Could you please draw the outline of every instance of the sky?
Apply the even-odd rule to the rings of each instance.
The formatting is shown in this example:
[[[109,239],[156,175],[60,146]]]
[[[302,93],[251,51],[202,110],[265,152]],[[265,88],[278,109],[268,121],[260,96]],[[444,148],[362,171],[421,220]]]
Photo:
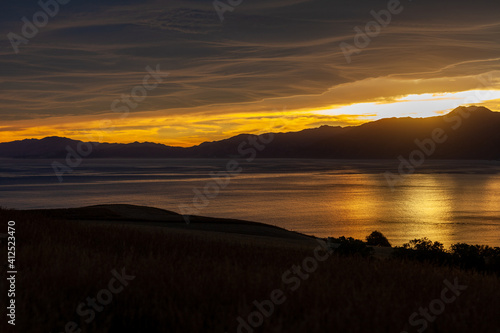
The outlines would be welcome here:
[[[35,1],[17,0],[2,3],[0,13],[0,142],[51,136],[61,136],[87,141],[126,142],[158,142],[175,146],[189,146],[230,137],[241,133],[286,132],[322,126],[352,126],[387,117],[425,117],[441,115],[460,105],[481,105],[500,111],[500,5],[499,1],[355,0],[181,0],[58,0]],[[46,4],[48,14],[43,14],[41,4]]]

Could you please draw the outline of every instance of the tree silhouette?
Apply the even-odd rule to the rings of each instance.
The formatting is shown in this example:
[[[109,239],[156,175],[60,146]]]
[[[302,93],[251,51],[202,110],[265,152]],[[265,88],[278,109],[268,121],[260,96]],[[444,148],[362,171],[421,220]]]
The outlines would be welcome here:
[[[366,237],[366,241],[368,245],[376,246],[391,247],[391,245],[387,238],[380,232],[378,231],[373,231],[370,235]]]

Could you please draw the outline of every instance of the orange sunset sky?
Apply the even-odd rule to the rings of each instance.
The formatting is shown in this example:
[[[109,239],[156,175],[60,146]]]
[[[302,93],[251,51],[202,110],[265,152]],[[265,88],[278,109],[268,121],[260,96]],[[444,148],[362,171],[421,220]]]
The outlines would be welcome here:
[[[183,2],[135,1],[111,6],[92,0],[98,11],[87,11],[82,3],[66,7],[25,44],[19,44],[17,54],[8,38],[2,40],[0,57],[1,81],[0,142],[50,136],[60,136],[87,141],[126,142],[149,141],[178,146],[189,146],[245,133],[294,131],[323,125],[349,126],[387,117],[427,117],[443,114],[460,105],[483,105],[493,110],[500,110],[500,49],[498,41],[498,4],[479,0],[472,8],[467,1],[456,1],[452,15],[443,15],[451,4],[437,4],[430,1],[401,2],[401,10],[359,53],[353,54],[349,63],[339,47],[342,41],[354,45],[355,27],[362,28],[388,5],[386,1],[329,2],[325,1],[249,1],[225,14],[222,23],[210,2],[188,1]],[[19,18],[39,10],[36,3],[22,0],[1,14],[3,37],[10,32],[21,34],[23,22]],[[125,104],[119,101],[143,85],[148,66],[165,73],[153,88],[126,113],[114,111]]]

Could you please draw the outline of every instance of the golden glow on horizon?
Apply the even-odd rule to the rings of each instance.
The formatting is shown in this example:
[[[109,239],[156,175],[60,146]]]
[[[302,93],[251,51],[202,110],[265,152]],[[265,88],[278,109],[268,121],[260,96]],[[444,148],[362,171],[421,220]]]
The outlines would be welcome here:
[[[480,105],[485,102],[500,99],[500,90],[472,90],[467,92],[449,93],[409,95],[399,98],[392,102],[387,103],[386,101],[375,103],[362,103],[339,107],[326,110],[316,111],[320,114],[326,115],[345,114],[360,115],[377,114],[371,120],[392,117],[429,117],[443,114],[461,105],[474,104]]]
[[[207,141],[219,140],[243,133],[285,132],[317,127],[322,125],[343,126],[355,126],[366,122],[389,117],[427,117],[441,115],[461,105],[473,104],[486,106],[495,111],[500,104],[500,90],[471,90],[452,93],[429,93],[390,97],[367,103],[355,103],[348,105],[335,105],[328,108],[302,109],[294,109],[289,106],[282,111],[234,112],[213,114],[189,113],[182,115],[157,115],[153,112],[131,114],[127,117],[121,118],[116,114],[56,117],[34,120],[7,121],[0,126],[1,142],[51,136],[58,136],[87,141],[116,142],[122,143],[151,141],[174,146],[191,146]]]

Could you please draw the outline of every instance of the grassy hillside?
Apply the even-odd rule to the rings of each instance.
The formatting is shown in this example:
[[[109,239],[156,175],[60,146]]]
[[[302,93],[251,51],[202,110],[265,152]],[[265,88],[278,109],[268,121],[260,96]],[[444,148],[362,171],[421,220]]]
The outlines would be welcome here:
[[[68,322],[74,321],[83,332],[238,332],[238,317],[246,318],[255,308],[253,301],[267,300],[274,289],[283,289],[286,299],[254,332],[416,332],[420,326],[411,327],[408,323],[410,315],[441,296],[445,279],[453,282],[455,278],[468,287],[431,322],[425,332],[500,332],[500,278],[422,263],[332,256],[322,262],[297,286],[283,281],[282,275],[294,265],[301,265],[305,258],[314,256],[315,243],[278,237],[257,236],[132,224],[110,223],[89,223],[57,220],[41,212],[0,211],[3,233],[9,220],[16,220],[18,276],[17,274],[17,332],[64,332]],[[100,311],[95,311],[95,319],[86,324],[87,316],[78,316],[76,308],[89,297],[94,298],[113,278],[112,269],[121,272],[123,267],[127,275],[136,276]],[[0,332],[11,332],[9,328],[3,319],[0,324]],[[5,310],[5,297],[1,296],[0,305]],[[2,248],[2,258],[7,256]]]

